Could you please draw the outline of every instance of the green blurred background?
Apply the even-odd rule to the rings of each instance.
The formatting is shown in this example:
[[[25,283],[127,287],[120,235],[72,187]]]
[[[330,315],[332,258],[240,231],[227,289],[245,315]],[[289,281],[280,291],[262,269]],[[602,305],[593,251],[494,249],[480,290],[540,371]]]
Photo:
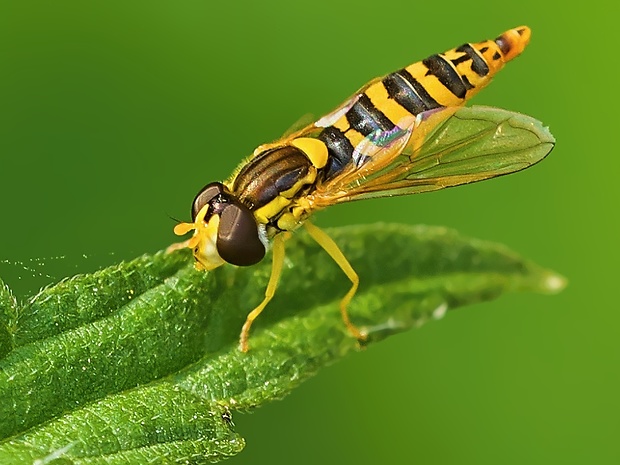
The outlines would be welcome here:
[[[247,438],[247,449],[229,463],[250,463],[615,464],[620,463],[620,357],[617,295],[618,237],[617,75],[615,3],[554,7],[532,0],[510,3],[328,1],[209,4],[206,0],[168,1],[11,1],[0,3],[0,194],[2,209],[0,261],[25,261],[35,272],[0,262],[0,275],[22,296],[53,280],[32,275],[43,273],[57,278],[93,269],[165,247],[173,241],[171,216],[187,219],[192,196],[207,182],[223,179],[257,145],[274,139],[304,113],[325,114],[367,80],[462,43],[494,37],[506,29],[527,23],[534,31],[527,53],[508,66],[474,102],[531,114],[550,126],[559,143],[549,158],[535,168],[516,175],[428,195],[363,202],[335,207],[317,216],[319,226],[333,226],[380,221],[447,225],[465,234],[502,243],[571,279],[568,289],[558,296],[518,295],[451,313],[442,321],[396,337],[326,369],[281,402],[275,402],[249,415],[235,415],[237,429]]]

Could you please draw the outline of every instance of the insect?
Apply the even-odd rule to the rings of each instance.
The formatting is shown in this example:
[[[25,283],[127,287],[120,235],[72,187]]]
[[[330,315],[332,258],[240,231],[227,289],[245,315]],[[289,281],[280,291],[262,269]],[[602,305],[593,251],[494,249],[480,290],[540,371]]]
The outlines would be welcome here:
[[[225,263],[248,267],[262,260],[268,249],[272,247],[272,270],[263,301],[249,313],[240,333],[239,348],[246,353],[251,325],[274,296],[285,258],[285,241],[295,229],[304,226],[309,234],[332,258],[351,281],[352,286],[340,302],[341,317],[351,335],[362,342],[367,335],[350,321],[347,308],[358,287],[359,278],[336,244],[328,235],[307,220],[311,214],[328,206],[354,200],[426,192],[478,181],[522,170],[544,158],[553,149],[554,139],[538,122],[524,115],[489,107],[462,107],[464,103],[484,87],[503,66],[522,52],[530,40],[530,28],[523,26],[506,31],[495,39],[461,46],[418,62],[368,83],[334,111],[303,128],[293,131],[272,143],[259,146],[225,183],[214,182],[207,185],[194,198],[191,211],[192,222],[177,224],[173,231],[180,236],[193,230],[193,237],[179,246],[192,247],[197,269],[211,270]]]

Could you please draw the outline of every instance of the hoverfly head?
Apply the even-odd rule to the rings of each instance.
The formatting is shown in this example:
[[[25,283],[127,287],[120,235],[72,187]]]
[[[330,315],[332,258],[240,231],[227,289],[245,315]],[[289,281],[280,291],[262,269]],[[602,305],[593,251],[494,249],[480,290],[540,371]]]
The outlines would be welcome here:
[[[196,196],[192,205],[192,215],[193,223],[180,223],[175,228],[175,234],[182,235],[194,229],[194,236],[188,241],[188,246],[193,249],[197,268],[208,270],[216,268],[225,262],[239,266],[248,266],[258,263],[264,257],[266,250],[260,235],[258,226],[251,210],[237,199],[223,184],[216,182],[207,185]]]

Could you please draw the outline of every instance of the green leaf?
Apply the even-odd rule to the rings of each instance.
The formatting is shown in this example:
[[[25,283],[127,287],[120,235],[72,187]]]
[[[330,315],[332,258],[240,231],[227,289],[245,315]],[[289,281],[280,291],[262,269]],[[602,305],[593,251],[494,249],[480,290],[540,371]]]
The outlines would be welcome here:
[[[0,434],[0,464],[56,463],[61,464],[194,463],[208,463],[239,453],[245,443],[233,430],[230,411],[251,408],[284,395],[323,366],[361,348],[347,332],[340,318],[338,303],[351,285],[337,266],[306,234],[299,233],[287,243],[287,264],[276,296],[254,326],[247,355],[237,351],[238,334],[248,312],[261,301],[270,271],[269,260],[250,268],[222,267],[210,273],[195,271],[188,250],[143,257],[87,275],[73,277],[43,291],[20,307],[6,286],[0,286]],[[563,278],[524,259],[502,246],[466,238],[444,228],[377,224],[329,230],[361,277],[361,286],[349,309],[354,323],[368,330],[370,345],[390,335],[442,316],[449,309],[495,298],[507,291],[557,292],[564,286]]]
[[[0,279],[0,359],[10,352],[14,346],[14,340],[13,336],[17,329],[18,303],[8,287]]]

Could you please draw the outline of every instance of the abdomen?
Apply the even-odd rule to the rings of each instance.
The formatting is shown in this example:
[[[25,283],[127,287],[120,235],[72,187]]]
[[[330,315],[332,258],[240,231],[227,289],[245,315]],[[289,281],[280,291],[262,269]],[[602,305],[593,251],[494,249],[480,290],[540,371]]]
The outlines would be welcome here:
[[[393,130],[402,119],[433,109],[461,105],[489,83],[494,75],[509,61],[521,53],[529,41],[531,31],[526,26],[507,31],[495,39],[472,44],[465,44],[440,54],[436,54],[392,73],[365,86],[351,100],[352,106],[334,121],[330,121],[318,136],[328,148],[329,160],[323,176],[328,179],[339,173],[345,165],[351,161],[355,147],[366,137],[374,131]]]
[[[352,159],[356,146],[374,131],[391,131],[404,119],[438,108],[461,105],[490,82],[491,78],[510,60],[522,52],[529,40],[530,31],[526,26],[507,31],[496,39],[473,44],[466,44],[441,54],[434,55],[369,83],[338,109],[293,136],[259,147],[254,154],[227,183],[232,193],[253,212],[258,223],[267,225],[272,231],[291,230],[298,226],[308,212],[298,205],[299,200],[312,191],[317,182],[324,181],[336,176]]]

